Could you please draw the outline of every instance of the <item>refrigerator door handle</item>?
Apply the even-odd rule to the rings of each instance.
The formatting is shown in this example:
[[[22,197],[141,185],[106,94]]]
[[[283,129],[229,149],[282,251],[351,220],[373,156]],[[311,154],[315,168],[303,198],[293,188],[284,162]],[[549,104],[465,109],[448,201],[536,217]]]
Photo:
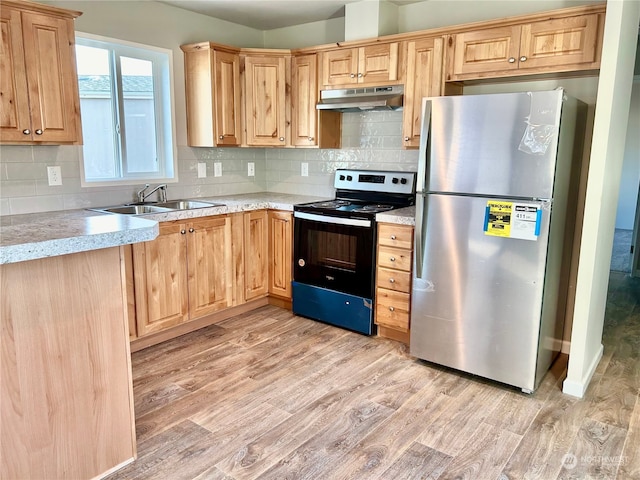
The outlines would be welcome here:
[[[416,198],[415,241],[415,278],[421,279],[423,274],[423,269],[425,254],[425,229],[424,225],[425,211],[425,205],[426,197],[422,194],[418,193]]]
[[[426,185],[427,155],[430,129],[432,105],[432,101],[426,98],[424,98],[422,102],[422,118],[420,139],[419,156],[417,177],[416,190],[418,192],[424,192]]]

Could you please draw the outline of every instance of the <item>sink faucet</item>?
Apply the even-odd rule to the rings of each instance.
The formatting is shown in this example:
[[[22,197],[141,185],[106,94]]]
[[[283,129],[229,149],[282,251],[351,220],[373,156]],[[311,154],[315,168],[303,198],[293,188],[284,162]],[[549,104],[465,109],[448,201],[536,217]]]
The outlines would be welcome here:
[[[145,191],[149,188],[149,184],[145,184],[144,188],[137,192],[136,197],[137,195],[138,202],[144,202],[146,198],[147,198],[155,192],[158,191],[158,198],[159,202],[166,202],[167,200],[166,194],[167,184],[161,184],[152,189],[150,192],[145,195]]]

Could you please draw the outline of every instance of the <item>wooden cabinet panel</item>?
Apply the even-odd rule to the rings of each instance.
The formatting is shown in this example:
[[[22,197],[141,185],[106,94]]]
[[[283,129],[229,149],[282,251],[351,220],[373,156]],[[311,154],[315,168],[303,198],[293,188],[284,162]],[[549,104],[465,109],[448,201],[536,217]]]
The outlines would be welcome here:
[[[521,27],[516,25],[461,33],[454,36],[453,74],[452,79],[465,74],[481,74],[487,72],[517,70],[518,66],[519,46]]]
[[[403,117],[403,147],[419,147],[420,141],[420,133],[422,121],[422,98],[443,95],[443,38],[434,38],[415,40],[403,42],[405,81]]]
[[[74,48],[75,40],[73,17],[65,18],[42,13],[22,11],[2,5],[2,99],[0,103],[0,130],[2,143],[49,143],[53,144],[80,143],[81,136],[79,100]]]
[[[269,211],[269,253],[270,257],[269,262],[269,294],[288,299],[292,298],[291,284],[292,278],[293,217],[292,212],[278,211]]]
[[[523,25],[521,34],[519,68],[535,68],[556,66],[561,68],[569,64],[585,64],[596,63],[598,59],[597,51],[598,35],[598,14],[556,19],[544,22],[539,22]]]
[[[138,336],[151,333],[188,321],[187,266],[186,224],[169,222],[160,224],[160,234],[155,240],[133,245],[134,259],[134,275],[136,299],[136,312]]]
[[[224,146],[238,146],[242,142],[240,68],[240,61],[238,53],[216,50],[209,42],[181,46],[185,54],[185,93],[187,116],[187,142],[189,146],[203,147]]]
[[[378,287],[402,292],[410,293],[411,287],[411,273],[406,271],[396,270],[380,267],[378,267],[376,275],[376,284]]]
[[[410,308],[410,294],[378,288],[376,294],[376,324],[404,332],[408,332],[410,320],[409,314]]]
[[[268,230],[268,217],[266,209],[258,211],[248,212],[244,214],[244,259],[245,273],[244,277],[245,291],[245,300],[250,300],[267,294],[268,290],[268,247],[269,243]]]
[[[245,114],[246,130],[246,144],[252,146],[286,146],[286,61],[285,57],[245,56],[245,74],[246,110]]]
[[[411,271],[411,263],[412,261],[411,252],[404,249],[384,246],[380,245],[378,249],[378,265],[383,267],[396,269],[406,271]]]
[[[378,237],[378,243],[382,245],[412,250],[413,242],[413,227],[393,224],[383,224],[379,224]]]
[[[292,58],[292,100],[291,104],[292,112],[292,145],[297,146],[314,146],[318,145],[318,131],[317,127],[318,113],[316,106],[318,97],[317,76],[317,55],[311,55],[297,56]]]
[[[322,85],[328,87],[358,85],[380,85],[395,83],[399,80],[398,69],[398,60],[399,42],[383,44],[377,44],[356,48],[346,48],[322,52]]]
[[[232,241],[231,232],[231,219],[225,215],[205,220],[195,221],[188,226],[187,234],[188,264],[189,313],[191,320],[222,309],[232,306],[232,300],[233,274],[231,248]]]

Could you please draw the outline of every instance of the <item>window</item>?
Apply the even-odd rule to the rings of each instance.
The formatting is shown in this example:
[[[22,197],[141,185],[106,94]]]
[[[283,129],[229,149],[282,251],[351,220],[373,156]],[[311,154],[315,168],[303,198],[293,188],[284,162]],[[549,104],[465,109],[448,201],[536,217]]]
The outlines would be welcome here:
[[[85,185],[125,184],[175,179],[175,170],[170,81],[171,75],[171,51],[146,47],[90,36],[78,36],[75,41],[83,134],[83,179]]]

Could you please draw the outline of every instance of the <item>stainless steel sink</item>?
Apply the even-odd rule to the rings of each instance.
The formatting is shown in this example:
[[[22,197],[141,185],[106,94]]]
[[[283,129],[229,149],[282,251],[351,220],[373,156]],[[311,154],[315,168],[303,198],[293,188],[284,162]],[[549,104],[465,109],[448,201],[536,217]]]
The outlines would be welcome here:
[[[137,215],[157,213],[168,212],[173,210],[169,208],[160,207],[153,205],[122,205],[122,206],[99,208],[101,209],[93,209],[101,212],[122,214],[131,215]]]
[[[160,207],[167,208],[175,210],[184,210],[201,208],[214,207],[224,206],[224,204],[191,200],[174,200],[155,204],[155,206]]]
[[[192,200],[175,200],[160,203],[154,202],[153,203],[143,202],[133,203],[109,207],[95,208],[89,209],[104,213],[111,213],[129,215],[141,215],[193,209],[224,206],[224,204],[200,201]]]

